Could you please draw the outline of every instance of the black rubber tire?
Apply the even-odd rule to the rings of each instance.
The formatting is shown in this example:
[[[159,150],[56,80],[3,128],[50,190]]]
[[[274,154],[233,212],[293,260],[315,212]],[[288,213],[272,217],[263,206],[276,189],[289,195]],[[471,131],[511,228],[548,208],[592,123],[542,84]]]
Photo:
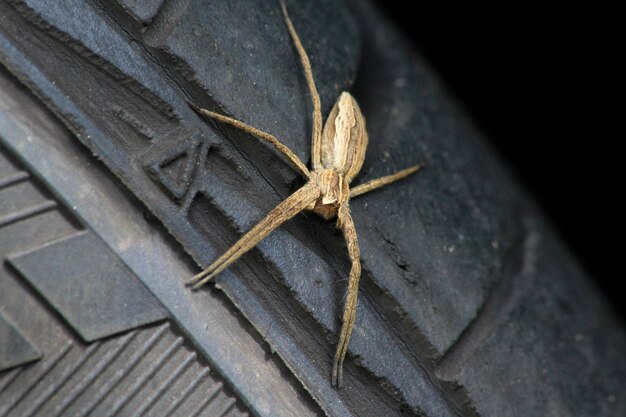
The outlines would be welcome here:
[[[303,182],[272,149],[241,132],[202,120],[187,105],[187,101],[227,114],[275,135],[308,162],[311,109],[302,71],[277,3],[260,1],[202,3],[198,1],[113,2],[12,0],[0,3],[0,288],[0,416],[106,415],[411,416],[626,416],[626,337],[600,296],[536,208],[420,58],[368,2],[292,1],[287,6],[311,61],[325,116],[342,90],[352,91],[367,118],[370,143],[365,164],[356,184],[420,162],[427,167],[418,175],[350,202],[361,246],[363,272],[357,322],[345,366],[345,387],[336,390],[329,381],[349,266],[345,245],[333,224],[304,213],[280,228],[204,290],[193,293],[183,282],[210,262]]]

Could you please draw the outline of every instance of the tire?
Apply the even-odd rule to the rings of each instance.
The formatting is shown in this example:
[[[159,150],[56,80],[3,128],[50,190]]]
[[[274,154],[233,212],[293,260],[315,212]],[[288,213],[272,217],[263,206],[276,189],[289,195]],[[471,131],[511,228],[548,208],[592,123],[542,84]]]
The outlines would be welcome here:
[[[354,200],[350,205],[359,235],[363,266],[357,322],[346,359],[344,388],[331,387],[330,373],[350,263],[342,238],[332,224],[305,213],[279,228],[203,291],[192,292],[184,282],[210,262],[303,182],[271,148],[233,129],[204,121],[189,108],[186,101],[229,115],[277,136],[304,161],[309,160],[310,106],[302,71],[277,5],[272,2],[90,2],[79,0],[57,2],[17,0],[0,3],[0,253],[0,416],[122,415],[393,416],[626,416],[626,339],[620,325],[535,206],[421,59],[368,2],[292,1],[287,7],[311,60],[325,116],[342,90],[352,91],[368,120],[369,150],[357,184],[420,162],[427,167],[418,175]]]

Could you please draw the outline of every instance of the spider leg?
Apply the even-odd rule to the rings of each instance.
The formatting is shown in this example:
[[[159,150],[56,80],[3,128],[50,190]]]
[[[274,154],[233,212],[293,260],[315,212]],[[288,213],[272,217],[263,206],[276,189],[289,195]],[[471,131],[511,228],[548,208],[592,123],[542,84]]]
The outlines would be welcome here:
[[[321,145],[322,119],[320,99],[315,83],[309,59],[304,49],[286,9],[285,5],[281,0],[281,6],[289,32],[299,55],[311,97],[313,108],[312,145],[311,154],[313,170],[321,169]]]
[[[275,208],[262,220],[248,232],[237,241],[234,245],[212,264],[203,271],[191,279],[187,284],[194,284],[192,288],[196,289],[202,286],[229,266],[244,254],[254,247],[272,231],[291,218],[306,208],[319,197],[319,187],[314,182],[309,182],[282,202]]]
[[[415,166],[402,170],[394,174],[378,178],[357,186],[351,189],[350,194],[350,198],[352,198],[389,184],[404,178],[418,171],[422,168],[420,165],[415,165]]]
[[[310,172],[304,163],[285,145],[280,142],[275,136],[248,125],[236,119],[205,109],[199,107],[191,103],[188,103],[191,108],[202,115],[230,125],[267,142],[273,145],[275,149],[286,157],[306,178],[310,178]]]
[[[347,246],[352,265],[350,271],[346,301],[344,309],[342,326],[340,336],[335,355],[332,372],[332,385],[340,387],[343,383],[343,364],[356,317],[357,302],[359,281],[361,273],[360,254],[356,230],[346,202],[340,206],[338,217],[338,226],[342,229]]]

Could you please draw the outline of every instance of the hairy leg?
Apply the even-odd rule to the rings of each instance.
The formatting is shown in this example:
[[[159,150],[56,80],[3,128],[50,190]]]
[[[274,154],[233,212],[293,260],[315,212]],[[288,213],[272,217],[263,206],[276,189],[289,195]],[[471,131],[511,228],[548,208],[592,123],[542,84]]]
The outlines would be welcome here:
[[[356,316],[358,289],[361,272],[360,255],[356,231],[347,203],[343,203],[339,210],[338,217],[338,226],[342,229],[352,264],[348,283],[348,287],[343,317],[343,322],[332,369],[332,385],[340,387],[343,383],[343,365]]]
[[[415,166],[402,170],[394,174],[375,179],[367,182],[358,186],[351,188],[350,194],[350,198],[352,198],[397,181],[406,177],[420,170],[422,166],[416,165]]]
[[[281,0],[281,6],[290,35],[298,52],[305,75],[311,97],[313,108],[312,146],[311,151],[312,164],[313,170],[317,170],[321,168],[321,145],[322,121],[320,98],[316,88],[309,59],[303,47],[295,29],[288,15],[286,7]]]
[[[299,170],[306,178],[310,178],[310,172],[306,166],[287,146],[283,144],[274,136],[246,124],[236,119],[205,109],[199,107],[191,103],[188,103],[190,107],[200,114],[207,117],[214,119],[220,122],[225,123],[268,142],[274,146],[276,150],[288,158],[295,168]]]
[[[319,189],[315,183],[309,182],[282,202],[275,208],[261,221],[247,233],[243,236],[226,252],[211,265],[203,271],[191,279],[188,284],[194,284],[194,288],[198,288],[206,283],[216,276],[234,262],[240,257],[254,247],[272,231],[291,218],[306,208],[319,197]]]

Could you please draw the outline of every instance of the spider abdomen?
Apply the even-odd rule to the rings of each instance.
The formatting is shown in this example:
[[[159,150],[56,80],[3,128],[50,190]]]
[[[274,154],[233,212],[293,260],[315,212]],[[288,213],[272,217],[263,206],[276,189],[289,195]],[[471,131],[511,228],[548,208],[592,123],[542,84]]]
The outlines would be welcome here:
[[[330,112],[323,129],[321,143],[321,162],[323,167],[327,169],[334,169],[337,173],[346,177],[348,184],[360,170],[364,159],[368,141],[368,137],[365,126],[365,120],[357,103],[350,93],[343,92]]]

